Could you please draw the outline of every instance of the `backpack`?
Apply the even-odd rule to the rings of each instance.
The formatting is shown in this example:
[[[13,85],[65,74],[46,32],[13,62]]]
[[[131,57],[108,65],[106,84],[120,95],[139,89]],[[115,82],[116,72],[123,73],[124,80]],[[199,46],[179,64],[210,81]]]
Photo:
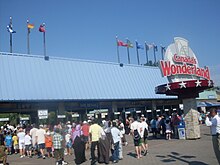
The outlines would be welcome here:
[[[148,131],[146,127],[144,130],[144,138],[147,138],[148,136]]]
[[[137,128],[135,131],[134,129],[134,140],[139,140],[141,138],[139,133],[138,132]]]

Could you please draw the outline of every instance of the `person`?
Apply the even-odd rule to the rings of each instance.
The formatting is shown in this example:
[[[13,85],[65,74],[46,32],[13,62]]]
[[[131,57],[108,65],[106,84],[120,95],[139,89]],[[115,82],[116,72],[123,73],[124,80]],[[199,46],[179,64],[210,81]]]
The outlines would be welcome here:
[[[41,158],[45,159],[44,148],[45,150],[45,136],[46,132],[43,128],[43,125],[40,125],[39,128],[40,129],[36,131],[36,141],[38,145],[39,151],[40,149],[41,156],[40,156],[37,158],[43,157]]]
[[[81,128],[80,124],[78,124],[75,129],[73,136],[73,146],[75,158],[75,162],[77,165],[81,164],[86,161],[85,154],[85,144],[83,140],[81,134],[82,136]]]
[[[112,155],[113,163],[118,163],[119,159],[119,144],[121,140],[121,137],[122,135],[120,131],[117,127],[117,126],[116,122],[112,122],[112,126],[111,131],[112,136],[114,145],[113,153]]]
[[[12,134],[13,145],[15,153],[16,155],[18,152],[18,148],[19,150],[18,145],[18,138],[16,132],[14,132],[13,136]]]
[[[32,140],[30,134],[30,133],[28,130],[27,133],[26,133],[24,141],[25,145],[25,150],[28,157],[31,158],[32,156]]]
[[[71,137],[71,136],[69,132],[67,132],[65,136],[65,144],[67,153],[65,154],[70,155],[71,155],[71,152],[70,151],[72,146]]]
[[[37,129],[35,124],[32,124],[32,129],[30,131],[30,135],[32,139],[32,146],[35,151],[36,151],[38,147],[37,146],[36,137],[36,133],[38,129]]]
[[[0,146],[0,164],[6,165],[7,163],[7,156],[5,152],[5,148],[4,144],[0,142],[1,143]]]
[[[212,139],[214,151],[219,164],[220,164],[220,118],[218,114],[217,113],[217,109],[215,108],[211,108],[210,110],[210,114],[206,116],[205,124],[211,128]]]
[[[157,137],[157,133],[156,120],[157,119],[153,118],[150,123],[151,128],[153,135],[154,139],[155,138]]]
[[[108,121],[108,125],[105,125],[105,129],[101,131],[101,138],[99,140],[99,158],[98,162],[101,163],[109,164],[110,159],[109,154],[110,156],[110,150],[113,143],[111,131],[111,123],[112,122]]]
[[[48,157],[52,157],[50,156],[54,157],[52,150],[53,143],[53,139],[49,130],[46,132],[45,143],[45,145]]]
[[[20,126],[19,131],[17,135],[19,143],[19,147],[20,157],[21,158],[25,157],[25,143],[24,145],[25,137],[25,131],[24,133],[22,126],[21,128]]]
[[[166,125],[166,138],[167,140],[171,140],[171,133],[172,133],[171,129],[170,120],[168,120],[170,119],[166,120],[165,127]]]
[[[121,130],[122,138],[122,144],[126,146],[128,145],[128,143],[126,139],[125,132],[125,128],[124,124],[121,119],[118,121],[118,125],[120,132]]]
[[[144,151],[144,156],[146,156],[148,152],[148,125],[145,120],[145,117],[143,116],[141,117],[140,130],[140,134],[142,143],[143,153]]]
[[[137,157],[137,159],[140,159],[142,157],[141,152],[141,146],[142,142],[141,144],[140,128],[140,124],[137,120],[137,118],[135,115],[134,120],[131,125],[131,133],[133,136],[135,149]]]
[[[54,153],[54,157],[56,161],[56,165],[62,165],[67,164],[67,163],[63,161],[64,155],[64,151],[62,147],[62,143],[63,139],[62,135],[60,134],[60,130],[59,128],[55,128],[54,133],[55,131],[53,138]]]
[[[166,124],[165,126],[166,120],[164,115],[161,116],[160,124],[159,125],[161,126],[162,132],[162,136],[165,137],[166,129]]]
[[[8,155],[12,154],[11,153],[12,145],[12,137],[10,131],[8,131],[6,136],[5,139],[5,147],[6,145]]]
[[[95,164],[97,160],[95,154],[95,149],[97,146],[98,150],[99,151],[99,144],[98,144],[101,133],[101,126],[100,126],[97,124],[98,122],[96,118],[95,120],[94,118],[93,123],[90,127],[89,129],[91,144],[91,150],[90,148],[91,156],[91,165]],[[99,156],[99,152],[98,153],[98,158]]]
[[[85,144],[85,149],[87,150],[89,147],[89,127],[90,127],[88,123],[86,122],[88,121],[84,121],[82,127],[82,131],[83,137]]]
[[[173,129],[174,137],[176,140],[178,137],[178,126],[181,120],[177,113],[174,113],[171,120],[172,125]]]

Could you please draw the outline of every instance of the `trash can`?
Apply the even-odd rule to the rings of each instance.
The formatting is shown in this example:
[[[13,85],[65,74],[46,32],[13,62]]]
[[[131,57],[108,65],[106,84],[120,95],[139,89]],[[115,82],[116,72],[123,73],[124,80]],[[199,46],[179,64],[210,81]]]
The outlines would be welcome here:
[[[178,126],[178,131],[179,139],[181,139],[185,140],[186,138],[186,137],[185,133],[186,135],[185,130],[185,124],[181,122]]]

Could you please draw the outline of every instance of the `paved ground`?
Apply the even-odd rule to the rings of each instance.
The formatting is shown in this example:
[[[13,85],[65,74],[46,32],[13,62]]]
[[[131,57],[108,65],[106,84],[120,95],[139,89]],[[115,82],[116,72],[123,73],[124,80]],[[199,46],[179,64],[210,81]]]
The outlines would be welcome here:
[[[149,151],[149,155],[138,160],[134,156],[134,148],[130,137],[128,137],[128,141],[130,142],[128,146],[123,148],[124,150],[124,159],[119,162],[118,165],[126,165],[130,164],[145,165],[145,164],[150,165],[158,165],[162,164],[167,165],[218,165],[213,150],[211,141],[211,137],[209,133],[209,129],[205,126],[201,126],[201,139],[195,140],[175,140],[167,141],[162,139],[158,140],[149,140],[150,149]],[[20,159],[18,155],[11,155],[8,159],[9,165],[54,165],[55,163],[53,158],[42,160],[44,159],[30,158],[24,158]],[[76,163],[73,163],[74,156],[66,156],[66,160],[72,165]],[[82,165],[88,165],[90,164],[89,160]],[[89,152],[86,152],[87,160],[89,157]]]

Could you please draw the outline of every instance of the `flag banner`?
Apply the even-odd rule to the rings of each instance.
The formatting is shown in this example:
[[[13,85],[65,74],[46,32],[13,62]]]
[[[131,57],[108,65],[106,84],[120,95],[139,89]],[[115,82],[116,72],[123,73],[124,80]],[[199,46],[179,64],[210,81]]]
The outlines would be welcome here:
[[[11,33],[16,33],[16,31],[14,31],[11,24],[10,23],[7,27],[8,32]]]
[[[130,40],[127,40],[127,47],[129,48],[133,48],[133,43],[130,42]]]
[[[136,40],[136,48],[139,49],[144,49],[143,45],[139,44]]]
[[[117,45],[119,46],[128,47],[128,44],[123,42],[124,41],[117,40]]]
[[[33,29],[34,28],[34,24],[32,24],[28,23],[27,27],[29,28],[27,29]]]
[[[40,32],[46,32],[45,25],[43,23],[41,26],[40,24],[39,31]]]
[[[148,50],[149,50],[153,48],[155,46],[153,44],[149,44],[145,43],[147,51]]]

